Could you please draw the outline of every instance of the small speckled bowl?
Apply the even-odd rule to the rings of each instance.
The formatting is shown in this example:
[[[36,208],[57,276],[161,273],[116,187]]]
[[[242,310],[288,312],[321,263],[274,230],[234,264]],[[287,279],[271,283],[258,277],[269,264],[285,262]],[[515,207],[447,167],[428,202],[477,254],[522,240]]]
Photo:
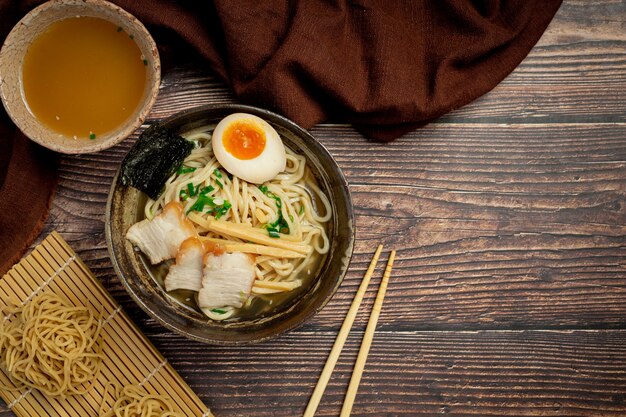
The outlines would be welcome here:
[[[160,61],[156,44],[142,23],[129,13],[114,4],[101,0],[52,0],[32,10],[9,33],[0,52],[0,93],[3,105],[11,118],[24,134],[34,141],[52,150],[69,154],[96,152],[111,147],[127,137],[142,124],[155,102],[160,82]],[[79,140],[60,134],[40,122],[30,111],[23,96],[22,79],[22,66],[26,52],[31,43],[54,22],[73,16],[88,16],[104,19],[120,27],[127,33],[132,34],[137,45],[148,62],[148,72],[143,96],[137,109],[125,122],[115,130],[99,136],[94,140]]]
[[[142,309],[169,329],[189,338],[211,344],[224,345],[235,345],[261,341],[288,331],[300,325],[323,308],[335,293],[347,271],[353,251],[355,230],[353,208],[347,182],[342,172],[329,152],[305,130],[286,118],[266,110],[240,105],[213,105],[182,112],[171,117],[160,124],[178,134],[207,126],[214,126],[223,118],[233,113],[241,112],[253,114],[262,118],[275,128],[286,146],[295,152],[304,156],[321,189],[328,197],[331,204],[332,217],[328,226],[330,249],[316,275],[298,295],[286,302],[282,303],[272,311],[256,317],[229,323],[212,321],[199,312],[173,300],[158,283],[153,270],[145,259],[125,237],[128,228],[144,218],[143,209],[147,197],[135,188],[122,185],[119,179],[119,170],[113,182],[106,208],[105,235],[114,268],[126,289]]]

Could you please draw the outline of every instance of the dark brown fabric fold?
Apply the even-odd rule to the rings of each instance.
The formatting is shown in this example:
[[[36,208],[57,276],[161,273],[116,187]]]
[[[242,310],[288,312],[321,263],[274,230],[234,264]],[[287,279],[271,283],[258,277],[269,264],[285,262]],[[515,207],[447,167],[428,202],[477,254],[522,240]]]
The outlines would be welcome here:
[[[236,96],[244,102],[275,110],[307,128],[326,120],[352,123],[367,136],[381,140],[391,140],[475,99],[493,88],[517,66],[538,40],[561,4],[561,0],[416,0],[235,1],[115,0],[118,4],[142,20],[158,42],[164,63],[173,62],[180,50],[195,51],[222,80],[231,86]],[[45,216],[56,178],[54,158],[18,134],[4,112],[0,110],[0,272],[19,256],[37,234]],[[42,1],[22,1],[0,0],[0,39],[4,38],[12,26],[26,13]]]
[[[235,95],[245,102],[276,110],[307,128],[326,120],[354,123],[366,135],[382,140],[391,140],[473,100],[491,90],[519,64],[539,39],[561,4],[561,0],[425,0],[281,1],[240,1],[216,0],[212,3],[181,3],[165,0],[152,1],[149,5],[129,0],[119,0],[119,4],[138,16],[151,28],[166,28],[176,33],[206,59],[210,67],[233,88]]]
[[[4,274],[23,254],[31,243],[38,235],[46,219],[53,193],[56,186],[58,176],[57,169],[57,156],[29,140],[14,128],[12,133],[0,127],[0,139],[3,143],[0,148],[4,148],[9,142],[11,148],[8,154],[0,154],[0,159],[7,167],[0,189],[0,275]]]

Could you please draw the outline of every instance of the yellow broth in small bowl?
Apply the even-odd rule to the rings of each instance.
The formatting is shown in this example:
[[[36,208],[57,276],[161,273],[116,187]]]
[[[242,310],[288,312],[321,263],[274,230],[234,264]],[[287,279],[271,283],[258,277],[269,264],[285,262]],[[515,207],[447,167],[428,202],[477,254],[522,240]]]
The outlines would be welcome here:
[[[25,100],[32,113],[43,123],[55,131],[73,138],[92,140],[114,130],[132,116],[139,104],[144,93],[147,75],[147,62],[134,40],[119,27],[103,19],[91,17],[73,17],[54,23],[31,44],[26,53],[22,69],[22,80]]]
[[[114,4],[99,0],[63,0],[48,2],[30,12],[14,28],[7,38],[0,54],[0,69],[2,100],[7,112],[19,128],[31,139],[51,149],[65,153],[95,152],[114,145],[128,136],[142,123],[155,101],[160,81],[160,62],[155,43],[143,25],[135,18]]]

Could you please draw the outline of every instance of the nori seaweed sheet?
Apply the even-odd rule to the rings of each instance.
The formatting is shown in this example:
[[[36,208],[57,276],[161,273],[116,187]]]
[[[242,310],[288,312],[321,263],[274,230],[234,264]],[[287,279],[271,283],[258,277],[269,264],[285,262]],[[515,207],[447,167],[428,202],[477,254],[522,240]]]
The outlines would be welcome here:
[[[120,180],[123,185],[130,185],[144,192],[152,199],[157,199],[163,190],[166,181],[181,165],[193,148],[193,143],[156,124],[151,126],[142,133],[122,162]]]

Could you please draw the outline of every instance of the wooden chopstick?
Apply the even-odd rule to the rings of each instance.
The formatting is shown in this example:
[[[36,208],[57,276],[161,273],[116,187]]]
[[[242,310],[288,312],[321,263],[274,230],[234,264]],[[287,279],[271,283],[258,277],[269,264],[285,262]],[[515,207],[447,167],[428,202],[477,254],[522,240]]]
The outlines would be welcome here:
[[[320,377],[306,409],[304,413],[304,417],[313,417],[316,411],[330,378],[354,321],[360,305],[362,301],[382,250],[383,246],[379,245],[359,287],[340,330],[335,341]]]
[[[353,405],[358,389],[363,371],[372,342],[378,320],[382,307],[396,252],[395,250],[392,250],[382,279],[379,288],[378,292],[363,339],[354,368],[341,412],[340,417],[346,417],[350,416]]]

